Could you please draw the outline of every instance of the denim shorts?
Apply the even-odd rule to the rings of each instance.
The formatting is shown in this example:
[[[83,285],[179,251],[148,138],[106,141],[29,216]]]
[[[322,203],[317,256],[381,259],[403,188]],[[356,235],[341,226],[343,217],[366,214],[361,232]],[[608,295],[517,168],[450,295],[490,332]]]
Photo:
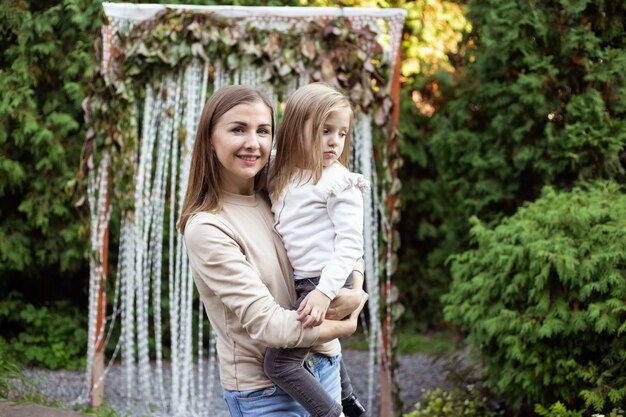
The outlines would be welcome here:
[[[309,417],[308,412],[297,402],[276,385],[271,387],[255,390],[242,391],[224,390],[224,398],[227,404],[231,417]],[[331,396],[341,403],[340,363],[341,359],[341,354],[331,357],[319,354],[309,356],[303,364],[320,382]]]

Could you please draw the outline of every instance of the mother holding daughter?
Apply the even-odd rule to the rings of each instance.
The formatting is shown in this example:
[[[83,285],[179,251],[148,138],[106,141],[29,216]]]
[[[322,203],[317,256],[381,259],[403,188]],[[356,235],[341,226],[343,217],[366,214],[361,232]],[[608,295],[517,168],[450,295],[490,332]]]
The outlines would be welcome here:
[[[368,297],[363,291],[363,265],[361,260],[351,265],[344,265],[353,275],[353,289],[343,288],[334,292],[325,321],[319,306],[327,306],[326,300],[312,302],[309,308],[298,313],[290,308],[296,299],[292,269],[281,238],[274,230],[274,219],[265,186],[267,166],[274,132],[274,112],[269,100],[255,89],[243,86],[228,86],[217,90],[206,103],[199,124],[192,156],[189,181],[178,229],[183,233],[195,283],[203,302],[212,327],[216,334],[221,383],[231,416],[264,416],[277,417],[310,415],[301,405],[267,377],[264,371],[265,349],[312,348],[305,365],[331,398],[341,401],[340,365],[341,351],[337,338],[350,336],[356,329],[359,315]],[[327,415],[334,417],[343,415],[341,406],[332,408]]]

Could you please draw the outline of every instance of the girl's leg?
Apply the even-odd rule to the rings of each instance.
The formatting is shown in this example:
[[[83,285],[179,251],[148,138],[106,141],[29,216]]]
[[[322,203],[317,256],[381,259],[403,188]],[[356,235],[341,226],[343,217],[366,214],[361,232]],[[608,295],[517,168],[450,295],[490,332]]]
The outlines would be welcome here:
[[[350,378],[344,361],[341,359],[340,366],[341,390],[341,399],[343,400],[349,397],[353,392],[353,390]]]
[[[264,368],[266,375],[276,384],[302,405],[314,417],[336,417],[342,415],[342,408],[338,399],[334,398],[325,390],[326,384],[325,378],[318,381],[302,364],[308,353],[309,348],[282,349],[268,348],[265,353]],[[339,386],[339,367],[337,362],[335,376],[337,384]]]
[[[346,417],[368,417],[369,415],[363,405],[354,394],[353,388],[351,382],[345,363],[342,359],[340,364],[341,386],[341,395],[343,411]]]

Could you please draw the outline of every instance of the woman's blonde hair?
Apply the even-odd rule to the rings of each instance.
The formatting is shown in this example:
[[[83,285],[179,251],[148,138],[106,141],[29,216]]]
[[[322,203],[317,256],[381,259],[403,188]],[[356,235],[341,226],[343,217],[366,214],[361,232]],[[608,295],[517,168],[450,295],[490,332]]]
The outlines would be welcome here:
[[[330,114],[334,111],[348,109],[350,113],[350,120],[342,154],[338,157],[338,161],[347,167],[350,153],[350,138],[352,126],[352,109],[346,96],[327,84],[319,82],[306,85],[296,90],[286,101],[284,113],[276,134],[276,154],[270,173],[270,186],[272,198],[278,198],[283,190],[291,180],[296,179],[303,182],[312,181],[314,185],[319,181],[323,170],[323,134],[324,126]]]
[[[220,164],[213,150],[212,137],[216,125],[226,112],[241,104],[252,104],[261,102],[267,106],[271,113],[272,133],[274,132],[274,110],[268,98],[256,89],[246,86],[234,85],[220,88],[208,99],[203,109],[198,126],[191,160],[188,184],[178,225],[179,232],[183,233],[187,222],[192,215],[201,212],[219,212],[223,206],[223,194],[219,168]],[[265,166],[255,177],[255,191],[265,185],[265,181],[267,168]]]

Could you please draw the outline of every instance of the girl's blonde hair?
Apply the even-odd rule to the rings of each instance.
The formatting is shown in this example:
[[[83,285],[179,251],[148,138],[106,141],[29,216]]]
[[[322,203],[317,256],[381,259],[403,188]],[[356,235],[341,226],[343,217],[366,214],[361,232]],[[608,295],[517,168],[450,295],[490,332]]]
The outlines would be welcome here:
[[[324,126],[330,114],[335,111],[348,109],[350,113],[350,120],[342,154],[338,157],[338,161],[347,167],[350,153],[350,140],[352,125],[352,109],[346,96],[327,84],[319,82],[306,85],[296,90],[286,101],[284,113],[276,134],[276,155],[270,173],[270,186],[272,198],[277,198],[292,179],[304,182],[311,181],[315,184],[319,181],[323,170],[323,132]]]
[[[220,88],[208,99],[203,109],[197,130],[192,156],[187,190],[185,196],[178,225],[179,232],[184,233],[185,225],[191,216],[200,212],[219,212],[223,206],[222,180],[219,171],[220,164],[213,150],[212,137],[216,125],[226,112],[241,104],[252,104],[261,102],[267,106],[271,113],[272,133],[274,132],[274,110],[268,98],[253,87],[234,85]],[[255,191],[265,185],[267,167],[264,167],[255,177]]]

